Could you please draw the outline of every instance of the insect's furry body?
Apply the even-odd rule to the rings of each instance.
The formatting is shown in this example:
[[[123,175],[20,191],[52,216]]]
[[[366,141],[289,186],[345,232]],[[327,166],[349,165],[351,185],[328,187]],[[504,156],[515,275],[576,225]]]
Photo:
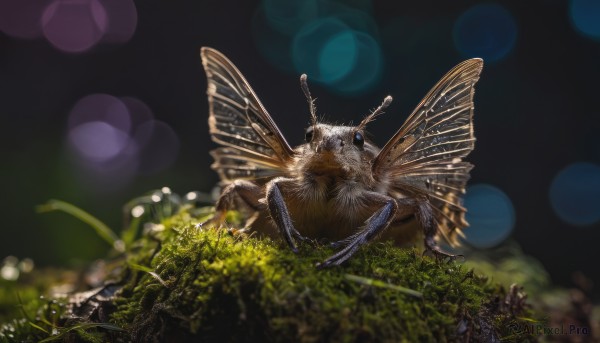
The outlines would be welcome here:
[[[387,182],[378,180],[370,173],[371,163],[380,149],[371,142],[365,141],[362,151],[352,144],[352,136],[354,127],[317,124],[314,129],[313,142],[304,144],[294,149],[295,155],[285,178],[281,185],[290,213],[299,232],[308,237],[322,238],[330,240],[341,240],[348,237],[349,233],[353,233],[379,208],[378,204],[370,201],[364,194],[369,193],[387,194],[388,188]]]
[[[321,266],[338,265],[350,258],[360,246],[378,237],[394,239],[398,244],[412,243],[418,232],[413,229],[420,226],[426,248],[437,254],[444,254],[436,245],[436,237],[442,237],[451,244],[457,244],[456,236],[468,225],[464,219],[465,210],[461,199],[472,165],[462,160],[473,148],[475,139],[472,125],[474,85],[478,79],[482,64],[480,59],[468,60],[455,67],[432,89],[390,141],[381,150],[366,137],[365,127],[392,102],[390,96],[357,126],[329,125],[318,121],[314,104],[306,83],[306,75],[301,76],[301,86],[310,104],[311,124],[306,131],[306,143],[292,149],[245,79],[233,64],[215,49],[202,48],[203,64],[208,75],[209,123],[212,139],[222,146],[210,152],[216,160],[212,167],[219,173],[224,187],[216,206],[221,218],[228,209],[249,210],[250,223],[254,222],[266,234],[281,235],[292,249],[296,250],[295,241],[309,239],[332,241],[342,249],[325,261]],[[419,224],[408,229],[408,222]]]

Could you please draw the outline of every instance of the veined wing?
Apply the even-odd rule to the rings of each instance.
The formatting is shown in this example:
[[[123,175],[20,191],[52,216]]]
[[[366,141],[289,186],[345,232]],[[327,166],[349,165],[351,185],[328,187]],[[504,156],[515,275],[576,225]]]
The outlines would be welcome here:
[[[208,83],[207,93],[209,104],[209,127],[212,140],[223,146],[210,152],[216,161],[212,166],[219,174],[222,181],[227,182],[237,179],[256,179],[275,176],[284,174],[286,162],[292,156],[293,151],[260,101],[244,77],[234,65],[222,53],[204,46],[201,50],[202,62],[207,75]]]
[[[382,149],[373,164],[373,173],[389,180],[393,192],[426,195],[432,204],[437,221],[439,233],[451,244],[457,244],[456,234],[461,234],[461,229],[469,225],[464,218],[465,211],[461,197],[464,191],[472,165],[462,160],[473,150],[475,141],[472,122],[474,105],[473,106],[474,85],[478,81],[483,65],[482,59],[470,59],[459,64],[446,74],[429,92],[415,109],[404,124],[393,137]]]

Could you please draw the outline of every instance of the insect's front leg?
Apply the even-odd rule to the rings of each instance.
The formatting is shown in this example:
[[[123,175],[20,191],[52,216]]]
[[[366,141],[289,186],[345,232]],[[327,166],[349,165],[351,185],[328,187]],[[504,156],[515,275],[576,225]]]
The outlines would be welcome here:
[[[263,196],[262,188],[253,182],[244,180],[236,180],[225,187],[222,192],[215,206],[216,211],[215,220],[219,221],[219,222],[223,220],[226,213],[229,209],[235,208],[234,202],[236,198],[241,199],[248,208],[256,212],[261,211],[265,209],[265,205],[259,201]],[[257,216],[253,216],[247,221],[245,226],[250,226],[252,219]]]
[[[291,179],[281,178],[277,178],[268,183],[266,193],[266,200],[269,213],[271,217],[287,244],[289,245],[293,252],[297,253],[298,251],[297,247],[293,238],[303,241],[307,240],[307,238],[303,237],[295,228],[288,210],[283,193],[282,194],[281,186],[287,182],[291,182]]]
[[[317,265],[318,268],[323,268],[335,265],[340,265],[351,257],[363,245],[370,241],[386,229],[398,216],[400,207],[399,200],[377,193],[368,192],[365,196],[365,201],[372,203],[379,203],[383,205],[365,222],[364,228],[357,233],[345,240],[335,244],[346,244],[344,248],[333,255],[323,262]]]

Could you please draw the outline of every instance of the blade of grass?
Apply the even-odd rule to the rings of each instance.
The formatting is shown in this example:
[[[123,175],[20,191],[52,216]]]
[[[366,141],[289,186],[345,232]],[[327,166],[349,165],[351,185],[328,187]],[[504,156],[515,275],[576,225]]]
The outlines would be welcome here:
[[[49,332],[43,328],[30,321],[28,321],[28,324],[34,328],[39,330],[43,332],[48,335],[51,333]]]
[[[25,311],[25,307],[23,303],[22,299],[19,293],[20,292],[16,292],[16,296],[18,300],[19,306],[20,309],[24,317],[30,322],[31,322],[31,319],[27,312]]]
[[[133,263],[127,262],[129,263],[127,263],[129,267],[135,270],[143,271],[144,272],[148,272],[148,273],[153,271],[154,270],[150,268],[145,266]]]
[[[422,293],[411,289],[396,285],[384,282],[380,280],[373,279],[359,276],[350,274],[346,274],[345,277],[347,280],[359,283],[365,285],[378,287],[391,289],[405,294],[419,298],[423,297]]]
[[[71,327],[64,330],[59,331],[59,333],[50,337],[44,339],[38,342],[41,343],[52,342],[61,340],[62,341],[65,335],[70,332],[76,330],[87,330],[91,328],[101,328],[118,332],[124,332],[125,330],[115,325],[107,323],[84,323],[76,325]]]
[[[129,226],[123,230],[121,234],[121,238],[125,244],[126,246],[130,246],[134,241],[138,233],[141,221],[139,217],[133,217],[130,222]]]
[[[121,252],[124,251],[124,245],[117,235],[105,224],[98,219],[87,212],[73,205],[63,201],[52,199],[45,204],[37,206],[36,210],[38,213],[42,213],[54,211],[62,211],[69,214],[91,226],[102,239],[109,243],[112,247]]]

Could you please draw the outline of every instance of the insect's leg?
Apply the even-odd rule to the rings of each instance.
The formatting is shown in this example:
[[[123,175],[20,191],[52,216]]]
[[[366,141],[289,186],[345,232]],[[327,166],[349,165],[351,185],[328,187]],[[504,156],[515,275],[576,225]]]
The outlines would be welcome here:
[[[351,236],[338,241],[330,242],[329,245],[332,248],[337,249],[347,245],[361,232],[358,232],[358,233]],[[393,222],[394,225],[400,225],[407,224],[416,219],[411,211],[410,213],[408,213],[406,217],[402,218],[398,218],[398,215],[397,217]],[[399,208],[403,206],[402,202],[398,202]]]
[[[330,257],[322,263],[317,265],[318,268],[323,268],[341,264],[347,260],[363,245],[367,243],[389,226],[396,216],[399,208],[397,201],[395,199],[389,198],[380,209],[371,216],[366,222],[364,229],[352,236],[344,248]]]
[[[437,244],[435,237],[438,229],[437,225],[437,221],[435,219],[431,205],[428,201],[420,201],[417,206],[417,210],[416,215],[424,231],[424,242],[426,250],[431,251],[435,256],[437,258],[441,257],[442,258],[447,257],[452,259],[462,255],[455,255],[444,252]]]
[[[254,183],[246,180],[236,180],[224,188],[215,206],[217,212],[215,219],[220,222],[223,220],[226,212],[234,207],[234,202],[236,198],[241,199],[247,207],[255,211],[260,211],[265,209],[264,204],[260,203],[259,200],[262,196],[262,188]]]
[[[392,219],[394,224],[411,222],[414,218],[413,214],[416,213],[417,209],[418,200],[411,198],[403,198],[399,199],[395,199],[398,207],[398,211],[396,217]],[[348,237],[341,240],[329,243],[329,246],[335,249],[346,246],[356,239],[358,236],[362,235],[366,227],[364,229]],[[368,198],[371,203],[378,203],[383,204],[390,200],[392,200],[393,198],[375,193],[368,193]]]
[[[287,179],[278,178],[268,183],[266,194],[266,200],[269,213],[287,244],[289,245],[293,252],[297,253],[298,251],[297,247],[294,241],[294,238],[298,239],[302,241],[307,240],[295,228],[292,222],[287,206],[286,206],[284,197],[281,191],[279,183],[283,182]]]

